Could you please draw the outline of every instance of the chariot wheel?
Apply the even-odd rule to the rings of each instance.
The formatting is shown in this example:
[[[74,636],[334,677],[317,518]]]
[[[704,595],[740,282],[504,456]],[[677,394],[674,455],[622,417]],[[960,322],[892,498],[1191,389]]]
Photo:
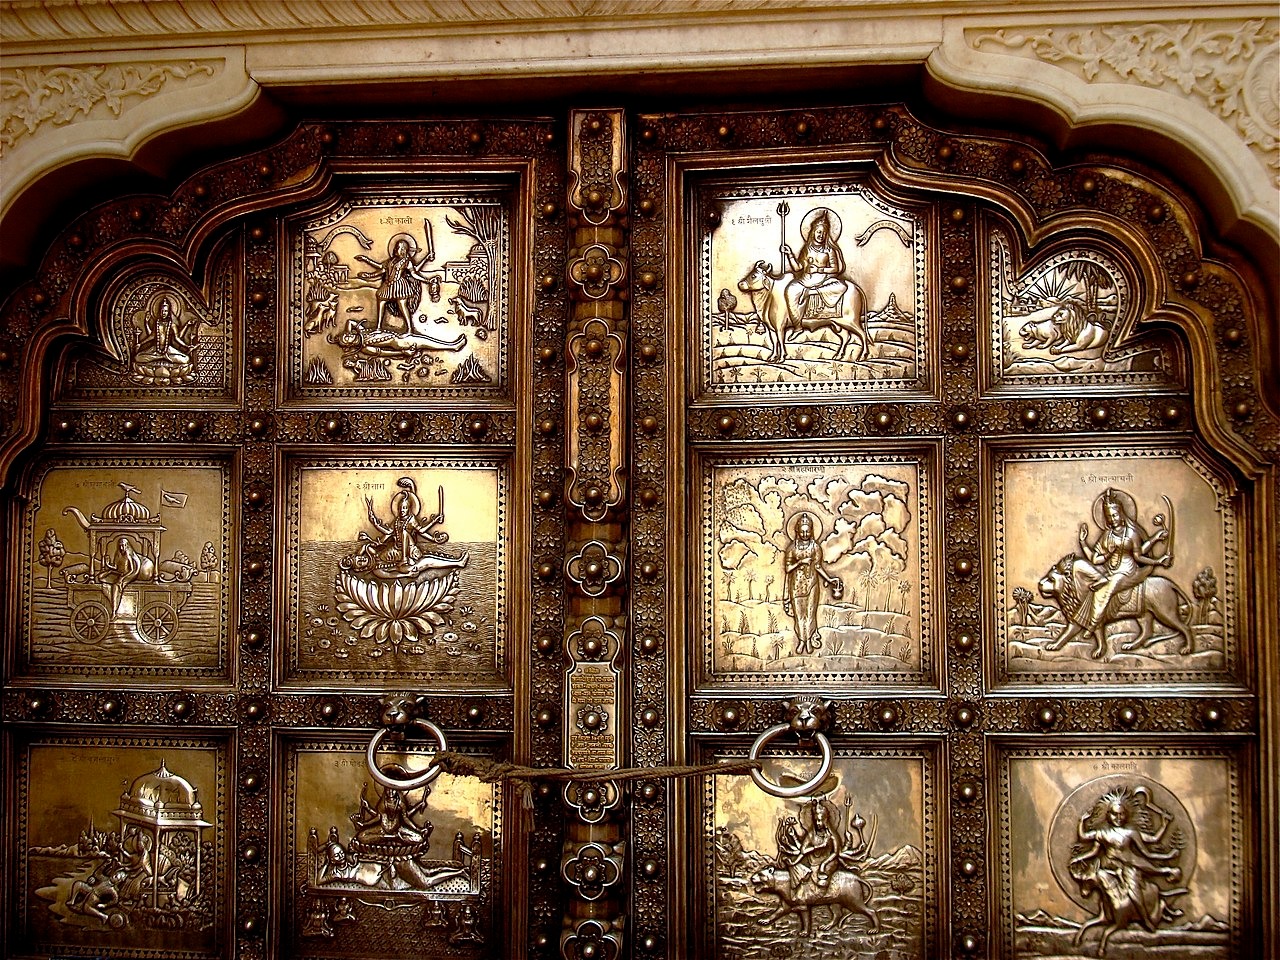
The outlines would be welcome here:
[[[95,644],[100,643],[110,630],[112,622],[111,614],[105,604],[97,600],[87,600],[76,606],[71,616],[71,626],[77,637],[86,643]]]
[[[146,643],[159,644],[169,641],[176,632],[178,621],[177,611],[169,603],[159,600],[154,600],[146,603],[138,613],[136,626],[139,635]]]

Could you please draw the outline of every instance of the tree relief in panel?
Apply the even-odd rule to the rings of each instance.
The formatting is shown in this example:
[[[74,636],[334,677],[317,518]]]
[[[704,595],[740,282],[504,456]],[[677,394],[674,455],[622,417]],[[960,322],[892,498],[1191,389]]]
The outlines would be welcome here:
[[[225,761],[218,745],[184,738],[164,742],[119,740],[108,746],[67,738],[29,744],[20,772],[20,809],[25,828],[22,862],[25,946],[62,953],[86,947],[112,956],[167,956],[191,958],[217,955],[221,918],[226,915],[222,816],[226,805]]]
[[[494,397],[506,394],[509,281],[509,215],[502,201],[491,195],[461,196],[443,195],[355,197],[328,214],[292,224],[289,287],[289,398],[307,400],[352,397]]]
[[[339,460],[296,461],[292,464],[288,569],[291,615],[291,672],[304,677],[347,676],[388,679],[410,673],[429,678],[487,676],[496,680],[501,675],[505,627],[507,473],[494,459],[468,461],[366,460],[344,464]]]
[[[1136,309],[1136,298],[1125,273],[1109,255],[1083,247],[1064,250],[1022,270],[1014,265],[1009,236],[995,228],[990,237],[991,298],[993,376],[996,384],[1114,384],[1177,387],[1180,379],[1177,355],[1167,340],[1157,335],[1121,338]]]
[[[873,677],[888,683],[920,683],[932,670],[931,625],[928,607],[930,523],[925,469],[921,457],[863,458],[837,456],[821,463],[792,457],[707,463],[703,480],[703,538],[704,670],[714,681],[772,682],[783,676]]]
[[[1091,453],[1015,454],[1001,460],[997,485],[997,576],[1003,601],[999,614],[1003,680],[1081,679],[1146,675],[1166,681],[1195,680],[1240,681],[1235,622],[1237,571],[1234,510],[1228,487],[1189,452],[1145,449],[1126,456]]]
[[[226,463],[207,460],[146,461],[132,458],[86,463],[55,462],[42,473],[26,521],[25,611],[28,628],[23,660],[31,672],[66,674],[200,675],[225,670],[230,598],[229,479]]]
[[[1002,841],[1009,858],[1003,863],[1006,955],[1016,957],[1123,957],[1145,955],[1167,958],[1236,956],[1233,932],[1240,908],[1241,880],[1233,863],[1232,846],[1238,826],[1238,786],[1230,762],[1207,751],[1107,750],[1096,749],[1064,757],[1048,751],[1016,750],[1004,761],[1002,795],[1009,831]]]
[[[918,388],[924,384],[924,329],[927,322],[926,258],[929,245],[924,214],[889,202],[864,184],[766,185],[704,191],[698,200],[718,225],[703,234],[698,245],[697,290],[701,361],[699,393],[714,398],[807,396]]]
[[[758,789],[747,777],[708,777],[704,852],[714,923],[716,956],[768,960],[784,957],[794,960],[871,960],[878,957],[924,958],[932,937],[931,909],[925,909],[932,886],[933,869],[923,802],[932,789],[926,761],[905,751],[871,751],[837,757],[830,773],[812,795],[792,800],[777,800]],[[815,760],[790,752],[768,757],[769,777],[785,785],[802,783],[812,775]]]

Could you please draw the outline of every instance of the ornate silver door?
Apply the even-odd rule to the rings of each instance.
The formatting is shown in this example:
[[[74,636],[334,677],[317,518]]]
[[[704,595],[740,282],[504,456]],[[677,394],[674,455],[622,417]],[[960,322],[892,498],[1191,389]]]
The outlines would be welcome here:
[[[1277,422],[1262,388],[1260,282],[1242,254],[1199,234],[1200,213],[1171,185],[1108,156],[1068,162],[1027,141],[932,127],[899,105],[714,113],[579,109],[557,118],[306,123],[273,147],[202,170],[164,196],[131,196],[84,213],[62,229],[35,278],[7,296],[2,361],[22,372],[8,403],[5,650],[6,938],[12,956],[233,957],[634,957],[1247,956],[1259,946],[1258,872],[1276,817],[1258,773],[1274,762],[1260,716],[1274,709],[1275,481]]]

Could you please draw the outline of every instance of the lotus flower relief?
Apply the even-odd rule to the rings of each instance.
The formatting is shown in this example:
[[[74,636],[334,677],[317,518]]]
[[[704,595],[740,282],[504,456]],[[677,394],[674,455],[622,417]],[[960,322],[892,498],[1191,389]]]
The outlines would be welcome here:
[[[444,613],[451,611],[458,592],[458,574],[454,570],[444,575],[421,580],[383,579],[366,578],[347,570],[340,570],[335,579],[335,598],[338,611],[362,639],[373,639],[380,644],[390,642],[394,645],[426,639],[433,636],[435,629],[445,624]]]
[[[453,557],[428,548],[447,541],[447,534],[436,529],[444,519],[443,488],[439,491],[438,512],[423,516],[414,480],[405,476],[397,481],[398,491],[391,499],[392,519],[384,522],[375,513],[372,501],[366,499],[370,524],[380,533],[377,539],[362,531],[356,552],[340,560],[333,587],[337,610],[362,639],[373,639],[379,644],[427,641],[445,621],[444,614],[452,610],[459,590],[459,569],[468,565],[468,553]]]

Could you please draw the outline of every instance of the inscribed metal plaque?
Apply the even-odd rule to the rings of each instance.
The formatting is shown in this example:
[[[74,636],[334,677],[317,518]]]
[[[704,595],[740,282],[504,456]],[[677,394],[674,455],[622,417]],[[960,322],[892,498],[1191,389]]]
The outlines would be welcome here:
[[[12,879],[20,925],[14,945],[24,952],[105,956],[188,958],[222,956],[225,943],[228,785],[225,744],[213,740],[189,737],[165,739],[115,735],[109,738],[47,737],[21,746],[17,760],[18,867]]]
[[[923,454],[864,456],[833,454],[823,458],[780,456],[705,460],[702,464],[700,557],[702,606],[702,664],[705,680],[766,685],[789,679],[848,681],[859,680],[895,685],[924,683],[934,675],[933,613],[930,608],[933,538],[928,469]]]
[[[1002,601],[996,611],[1000,680],[1007,682],[1132,682],[1139,677],[1165,682],[1241,682],[1236,623],[1237,590],[1236,513],[1231,489],[1192,452],[1181,448],[1111,448],[1106,451],[1025,451],[997,453],[994,508],[997,592]]]
[[[930,305],[927,267],[930,243],[929,219],[923,207],[910,207],[881,195],[868,182],[848,181],[750,183],[749,179],[704,188],[696,198],[702,210],[715,211],[719,225],[702,233],[697,242],[697,328],[699,332],[699,393],[711,398],[815,396],[923,388],[927,383],[925,354]]]
[[[331,212],[291,224],[287,323],[288,385],[290,399],[330,401],[356,397],[393,399],[498,397],[506,394],[510,298],[510,196],[507,192],[442,190],[350,196]]]
[[[997,383],[1012,385],[1054,384],[1093,387],[1102,384],[1157,386],[1178,386],[1181,381],[1178,354],[1166,337],[1147,335],[1132,339],[1125,334],[1134,322],[1139,301],[1126,273],[1112,256],[1089,247],[1068,248],[1023,269],[1014,265],[1012,239],[999,227],[990,234],[992,379]]]
[[[1168,960],[1238,957],[1244,866],[1240,857],[1242,812],[1237,770],[1230,757],[1206,750],[1158,747],[1011,749],[1001,755],[1000,782],[1002,957],[1148,956]]]
[[[936,879],[934,771],[931,759],[918,749],[839,749],[830,774],[812,796],[789,801],[766,795],[745,775],[706,778],[703,849],[707,904],[714,919],[716,958],[819,960],[873,960],[878,957],[924,958],[936,955],[935,925]],[[765,775],[776,782],[799,783],[813,777],[818,761],[812,753],[781,750],[766,754]]]
[[[288,679],[305,682],[347,680],[401,686],[411,681],[499,683],[504,680],[508,562],[508,465],[502,457],[476,456],[451,458],[363,457],[290,458],[285,567],[288,611]]]
[[[21,669],[30,675],[155,677],[160,676],[225,677],[228,663],[228,624],[231,620],[230,470],[227,461],[208,458],[155,458],[121,457],[50,461],[36,476],[31,499],[24,514],[22,580],[25,632]]]
[[[328,739],[290,742],[287,755],[285,858],[290,874],[285,893],[285,941],[290,957],[339,958],[461,957],[492,956],[496,943],[495,889],[501,878],[501,790],[477,780],[442,774],[426,787],[404,791],[371,784],[362,742],[338,742]],[[388,776],[406,778],[427,768],[430,754],[401,749],[381,752],[380,761]]]

